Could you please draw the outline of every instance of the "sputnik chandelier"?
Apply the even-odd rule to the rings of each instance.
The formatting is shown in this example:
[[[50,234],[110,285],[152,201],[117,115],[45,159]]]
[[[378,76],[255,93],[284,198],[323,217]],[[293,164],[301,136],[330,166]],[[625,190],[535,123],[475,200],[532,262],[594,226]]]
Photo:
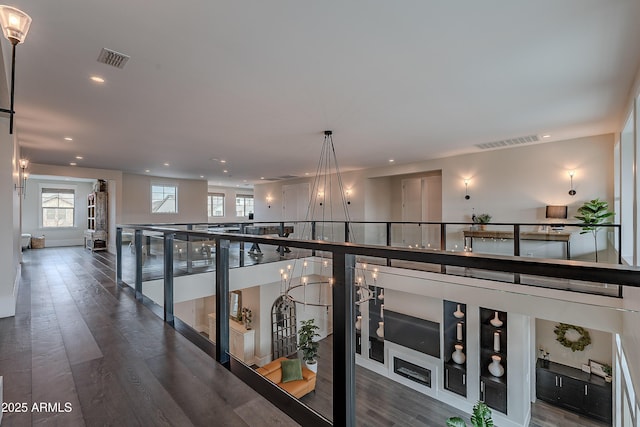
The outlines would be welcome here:
[[[306,235],[307,228],[314,220],[321,224],[321,231],[318,236],[318,240],[333,241],[343,241],[342,237],[333,238],[334,220],[345,220],[349,225],[349,235],[350,241],[355,236],[351,226],[347,199],[352,190],[346,191],[339,168],[331,131],[327,129],[324,133],[324,140],[311,190],[311,194],[301,235]],[[303,258],[299,267],[297,258],[284,269],[280,269],[281,283],[281,292],[294,302],[306,306],[324,307],[328,310],[331,305],[329,293],[324,300],[322,294],[332,287],[333,281],[330,260],[325,253],[320,253],[320,271],[314,274],[310,274],[309,261]],[[378,272],[376,267],[369,275],[366,264],[362,264],[357,269],[355,283],[357,295],[357,305],[374,298],[377,293],[370,290],[367,281],[367,276],[371,275],[375,288]],[[334,202],[339,199],[339,203],[334,216]],[[338,207],[341,214],[338,217]],[[335,197],[336,191],[339,197]]]

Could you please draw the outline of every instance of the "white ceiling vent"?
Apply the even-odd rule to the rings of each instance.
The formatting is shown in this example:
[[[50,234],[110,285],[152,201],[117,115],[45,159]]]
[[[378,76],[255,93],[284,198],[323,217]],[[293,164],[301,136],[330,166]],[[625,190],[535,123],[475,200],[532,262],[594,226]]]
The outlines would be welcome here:
[[[103,48],[100,53],[98,57],[97,61],[120,69],[123,69],[125,65],[130,58],[129,56],[123,54],[109,49]]]
[[[478,144],[475,144],[475,146],[481,149],[489,149],[506,147],[516,145],[524,144],[539,141],[539,137],[536,135],[530,135],[528,136],[520,137],[491,142]]]
[[[286,180],[290,179],[299,178],[298,176],[290,175],[281,175],[283,176],[274,177],[270,177],[265,179],[265,181],[275,181]]]

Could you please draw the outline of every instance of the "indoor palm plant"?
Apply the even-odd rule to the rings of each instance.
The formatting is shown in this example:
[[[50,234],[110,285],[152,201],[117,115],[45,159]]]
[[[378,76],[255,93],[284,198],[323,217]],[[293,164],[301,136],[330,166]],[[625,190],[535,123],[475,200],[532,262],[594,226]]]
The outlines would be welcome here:
[[[595,256],[595,261],[598,262],[598,255],[597,234],[600,229],[600,224],[606,224],[611,222],[608,218],[612,217],[615,213],[608,210],[608,204],[606,201],[602,201],[597,198],[584,203],[577,211],[579,215],[574,217],[582,222],[583,226],[580,234],[592,233],[594,238]]]
[[[302,352],[302,356],[307,368],[315,372],[317,371],[317,359],[316,361],[319,345],[320,344],[313,339],[321,336],[316,332],[320,329],[315,323],[314,318],[301,321],[301,325],[298,333],[299,337],[298,342],[298,349]]]
[[[490,222],[492,218],[491,214],[486,213],[482,213],[473,217],[473,221],[478,224],[480,224],[480,228],[483,229],[485,228],[486,224]]]

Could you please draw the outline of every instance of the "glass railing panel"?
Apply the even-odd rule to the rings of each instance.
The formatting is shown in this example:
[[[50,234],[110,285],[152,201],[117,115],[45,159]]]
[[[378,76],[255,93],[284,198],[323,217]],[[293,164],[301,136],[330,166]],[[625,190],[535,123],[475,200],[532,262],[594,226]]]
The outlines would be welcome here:
[[[175,235],[173,248],[174,272],[174,277],[185,275],[202,273],[215,270],[215,241],[208,237],[179,233]]]
[[[449,251],[458,252],[471,251],[471,244],[476,242],[471,242],[470,236],[472,231],[472,226],[464,224],[446,224],[446,250]]]
[[[507,225],[478,224],[467,226],[462,226],[463,243],[461,248],[477,253],[513,256],[515,252],[514,249],[514,231],[513,226]],[[448,238],[447,245],[448,250],[452,250],[452,243]]]
[[[142,294],[159,306],[163,306],[164,302],[164,236],[162,233],[145,230],[144,229],[142,239]]]
[[[122,256],[121,260],[122,270],[122,281],[129,286],[133,287],[135,283],[135,264],[136,260],[135,257],[134,234],[135,230],[131,228],[122,228]]]

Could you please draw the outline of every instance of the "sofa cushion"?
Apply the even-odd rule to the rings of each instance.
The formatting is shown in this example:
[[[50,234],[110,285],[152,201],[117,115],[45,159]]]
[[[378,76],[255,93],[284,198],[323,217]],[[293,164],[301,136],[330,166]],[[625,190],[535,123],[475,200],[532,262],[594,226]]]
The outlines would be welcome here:
[[[303,380],[302,372],[302,368],[300,359],[290,359],[281,361],[282,377],[282,383],[286,383],[297,380]]]

